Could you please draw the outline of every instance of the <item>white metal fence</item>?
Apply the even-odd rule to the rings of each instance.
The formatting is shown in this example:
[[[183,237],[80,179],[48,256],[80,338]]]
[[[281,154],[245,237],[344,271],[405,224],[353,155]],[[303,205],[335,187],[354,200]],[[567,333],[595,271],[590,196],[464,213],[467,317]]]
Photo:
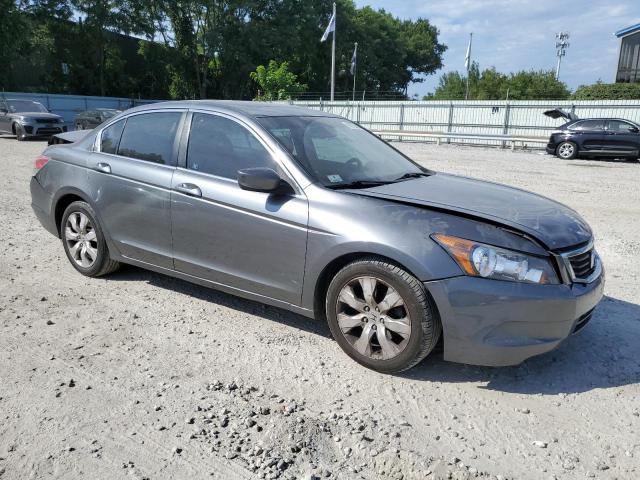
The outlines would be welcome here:
[[[615,118],[624,118],[640,123],[640,100],[620,100],[616,101],[413,101],[337,101],[333,102],[317,101],[293,101],[292,104],[329,112],[343,116],[359,123],[367,128],[378,132],[389,131],[407,131],[407,135],[399,138],[408,141],[436,141],[435,138],[419,137],[412,137],[409,132],[438,133],[457,133],[473,135],[508,135],[514,137],[532,137],[532,145],[522,144],[528,147],[540,148],[543,144],[540,139],[549,137],[549,132],[566,122],[563,118],[553,119],[543,115],[544,111],[559,107],[569,111],[573,110],[578,117]],[[454,138],[456,143],[504,145],[502,141],[477,138]]]

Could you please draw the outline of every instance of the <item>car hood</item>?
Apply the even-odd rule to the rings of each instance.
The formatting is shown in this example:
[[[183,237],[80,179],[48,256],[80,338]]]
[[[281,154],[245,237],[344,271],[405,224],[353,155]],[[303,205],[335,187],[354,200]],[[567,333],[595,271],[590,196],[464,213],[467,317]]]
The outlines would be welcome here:
[[[52,113],[46,112],[16,112],[11,114],[14,117],[36,118],[51,119],[58,119],[63,118],[58,115]]]
[[[588,242],[592,237],[592,231],[586,222],[573,210],[559,203],[542,196],[508,186],[452,175],[438,173],[433,175],[371,188],[347,191],[356,194],[445,210],[479,218],[503,225],[522,232],[534,238],[551,250],[561,249]]]

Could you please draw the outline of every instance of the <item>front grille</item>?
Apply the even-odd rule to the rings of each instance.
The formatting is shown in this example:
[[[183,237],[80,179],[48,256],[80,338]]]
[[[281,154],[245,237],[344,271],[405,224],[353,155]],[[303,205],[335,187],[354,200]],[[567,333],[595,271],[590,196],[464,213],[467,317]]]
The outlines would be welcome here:
[[[575,278],[580,279],[586,279],[594,272],[595,268],[595,262],[593,257],[594,253],[592,248],[586,252],[571,256],[568,257]]]
[[[58,127],[55,128],[51,127],[47,127],[45,128],[39,128],[37,131],[37,135],[44,135],[60,133],[62,132],[62,129]]]
[[[43,123],[47,124],[54,123],[58,123],[58,120],[56,119],[38,118],[36,120],[37,123]]]
[[[594,311],[594,308],[586,313],[580,316],[574,326],[572,334],[573,333],[575,333],[582,329],[591,319],[593,315]]]

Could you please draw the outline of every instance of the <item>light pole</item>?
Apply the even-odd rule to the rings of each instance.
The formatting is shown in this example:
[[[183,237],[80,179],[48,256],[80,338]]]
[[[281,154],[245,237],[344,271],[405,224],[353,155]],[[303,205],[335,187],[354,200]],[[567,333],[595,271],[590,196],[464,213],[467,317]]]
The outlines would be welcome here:
[[[569,32],[560,32],[556,34],[556,53],[557,57],[556,76],[556,80],[559,80],[560,69],[562,57],[566,56],[566,50],[570,45],[568,41],[569,37]]]

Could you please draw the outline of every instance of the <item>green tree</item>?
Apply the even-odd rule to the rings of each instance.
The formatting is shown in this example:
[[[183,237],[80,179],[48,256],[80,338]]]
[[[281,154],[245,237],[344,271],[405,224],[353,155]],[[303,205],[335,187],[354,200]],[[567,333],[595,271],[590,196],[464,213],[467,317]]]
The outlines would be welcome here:
[[[574,93],[571,98],[578,100],[633,100],[640,99],[640,83],[620,83],[606,84],[600,81],[592,85],[580,86]]]
[[[264,101],[283,100],[289,99],[294,95],[298,94],[306,90],[307,86],[299,83],[296,75],[289,71],[287,62],[283,62],[279,64],[275,60],[271,60],[266,68],[264,65],[259,65],[254,72],[250,72],[250,78],[256,82],[260,87],[256,100]]]
[[[570,92],[565,84],[557,80],[552,71],[521,71],[507,75],[496,71],[494,67],[480,71],[479,65],[474,61],[469,71],[469,100],[502,100],[506,99],[521,100],[532,100],[565,99],[569,98]],[[461,100],[465,98],[467,77],[457,72],[448,72],[440,77],[438,85],[433,94],[426,95],[425,99],[446,100]]]

